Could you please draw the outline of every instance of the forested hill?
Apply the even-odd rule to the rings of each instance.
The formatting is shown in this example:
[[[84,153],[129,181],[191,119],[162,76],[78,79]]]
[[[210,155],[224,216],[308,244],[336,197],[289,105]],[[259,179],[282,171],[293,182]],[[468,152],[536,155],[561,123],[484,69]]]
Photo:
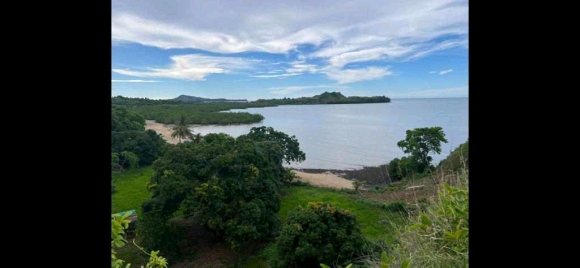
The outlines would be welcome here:
[[[247,102],[247,100],[245,99],[231,99],[219,98],[215,99],[198,97],[185,95],[181,95],[176,98],[175,98],[171,100],[186,102],[202,103],[217,102]]]
[[[310,97],[305,97],[290,99],[292,98],[274,99],[260,99],[254,102],[259,103],[266,103],[278,105],[293,104],[337,104],[360,103],[388,103],[391,101],[390,98],[383,96],[363,97],[355,96],[347,97],[343,95],[339,92],[325,92],[321,94]]]
[[[355,96],[347,97],[339,92],[324,92],[324,93],[310,97],[273,99],[259,99],[255,101],[248,102],[244,99],[226,99],[222,98],[216,99],[210,99],[198,97],[183,95],[173,99],[154,100],[146,98],[131,98],[120,96],[111,97],[113,106],[120,105],[128,106],[141,105],[185,104],[201,104],[225,106],[217,110],[240,109],[254,107],[264,107],[282,105],[324,104],[339,104],[362,103],[388,103],[392,100],[388,97],[382,96],[365,97]]]
[[[171,99],[154,100],[146,98],[131,98],[120,96],[111,97],[112,107],[124,107],[140,114],[147,120],[154,120],[159,123],[168,124],[174,124],[179,122],[181,116],[185,114],[187,124],[199,124],[203,125],[210,124],[226,125],[233,124],[248,124],[260,122],[265,118],[259,114],[251,114],[247,112],[225,113],[220,112],[235,109],[242,109],[260,107],[270,107],[284,105],[309,105],[332,104],[376,103],[386,103],[390,102],[390,98],[384,96],[366,97],[346,97],[339,92],[326,92],[312,97],[291,98],[260,100],[248,102],[237,102],[233,101],[225,102],[189,102],[181,100],[177,98]]]

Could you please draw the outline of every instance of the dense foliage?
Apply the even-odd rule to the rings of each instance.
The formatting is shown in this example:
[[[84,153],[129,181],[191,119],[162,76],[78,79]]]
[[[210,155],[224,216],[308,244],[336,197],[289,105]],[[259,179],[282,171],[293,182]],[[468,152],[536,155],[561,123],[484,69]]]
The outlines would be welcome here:
[[[182,115],[179,122],[172,127],[172,131],[171,135],[172,139],[177,137],[179,141],[180,142],[186,139],[187,138],[193,138],[193,134],[190,130],[188,125],[187,125],[185,116],[183,115]]]
[[[143,116],[125,107],[121,107],[117,106],[112,108],[111,113],[111,162],[112,170],[120,170],[137,166],[134,160],[138,160],[137,164],[141,166],[153,164],[151,163],[162,154],[167,143],[159,134],[152,130],[145,130],[145,120]]]
[[[467,170],[463,169],[459,176],[460,183],[453,185],[443,183],[441,188],[438,192],[438,198],[435,203],[431,204],[417,214],[411,215],[408,225],[400,227],[397,232],[397,243],[389,250],[388,259],[383,252],[381,260],[370,260],[371,267],[378,267],[377,263],[381,262],[390,267],[468,267],[469,243],[469,194],[467,186]]]
[[[411,158],[417,165],[417,171],[421,173],[431,168],[432,157],[428,155],[431,153],[441,154],[441,142],[448,142],[445,137],[445,135],[441,127],[425,127],[423,128],[416,128],[412,130],[407,130],[405,139],[398,142],[397,145],[406,153],[411,154]]]
[[[418,166],[416,162],[410,157],[394,158],[388,165],[388,172],[390,177],[392,181],[399,181],[411,174],[418,172]]]
[[[267,127],[263,126],[261,127],[256,127],[252,128],[248,134],[242,137],[242,139],[248,138],[255,141],[273,141],[278,143],[282,146],[284,153],[284,160],[289,164],[292,162],[301,162],[305,160],[305,153],[301,151],[299,147],[299,143],[295,136],[289,136],[285,133],[274,130],[272,127]]]
[[[120,154],[124,151],[132,152],[139,158],[139,166],[143,166],[152,164],[154,160],[163,154],[167,143],[161,136],[161,135],[152,130],[143,130],[133,131],[111,132],[111,152],[114,153]],[[122,167],[128,167],[126,164]]]
[[[279,230],[280,221],[277,214],[280,208],[280,200],[279,187],[283,178],[289,177],[288,172],[282,165],[285,155],[285,147],[275,139],[287,140],[291,139],[281,132],[271,131],[277,138],[264,137],[255,139],[250,135],[241,136],[237,139],[225,134],[209,134],[193,142],[185,142],[169,148],[166,154],[154,163],[154,173],[149,184],[153,197],[142,204],[143,217],[138,230],[147,248],[159,248],[163,253],[175,251],[175,246],[183,236],[175,235],[179,230],[172,229],[168,221],[179,213],[184,217],[191,217],[209,231],[213,232],[216,238],[225,240],[234,248],[259,240],[274,237]]]
[[[125,262],[124,260],[117,258],[117,254],[116,249],[125,246],[127,241],[123,237],[128,227],[130,222],[127,218],[129,216],[129,212],[125,215],[121,215],[117,214],[112,215],[111,222],[111,268],[130,268],[131,264],[127,263],[124,267]],[[163,257],[159,256],[159,251],[153,251],[150,253],[143,251],[146,254],[150,256],[149,260],[145,267],[146,268],[167,268],[167,260]],[[145,268],[142,265],[141,268]]]
[[[319,263],[342,265],[364,253],[365,244],[365,240],[361,233],[356,217],[349,212],[333,206],[327,203],[319,202],[312,202],[306,207],[298,207],[293,210],[288,217],[277,243],[276,249],[277,253],[277,258],[273,264],[276,267],[319,267]]]
[[[384,96],[362,97],[355,96],[347,97],[343,95],[339,92],[324,92],[324,93],[310,97],[293,98],[273,99],[260,99],[255,102],[260,103],[271,105],[273,104],[278,105],[292,105],[315,104],[343,104],[366,103],[386,103],[390,102],[390,98]]]
[[[180,119],[180,115],[186,115],[187,119],[186,124],[217,124],[221,125],[238,124],[247,124],[260,122],[265,118],[259,114],[252,114],[245,112],[221,112],[233,109],[240,109],[286,105],[330,104],[373,103],[386,103],[390,102],[390,98],[384,96],[364,97],[360,97],[356,96],[346,97],[339,92],[325,92],[321,94],[311,97],[272,99],[261,99],[251,102],[214,102],[210,103],[188,102],[177,100],[153,100],[145,98],[129,98],[118,96],[112,98],[112,103],[114,107],[120,106],[129,108],[142,115],[149,120],[154,120],[160,123],[169,124],[176,124]]]
[[[448,157],[439,163],[438,167],[448,171],[454,171],[458,172],[464,167],[469,169],[469,141],[465,142],[453,150]]]
[[[141,115],[124,107],[113,107],[111,115],[111,132],[135,131],[139,131],[144,130],[145,122],[145,118]]]

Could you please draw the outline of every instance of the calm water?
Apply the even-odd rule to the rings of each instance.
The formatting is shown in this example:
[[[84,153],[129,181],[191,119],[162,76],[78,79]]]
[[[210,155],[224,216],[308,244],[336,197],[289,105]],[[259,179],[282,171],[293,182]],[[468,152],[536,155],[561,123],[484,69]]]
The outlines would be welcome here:
[[[468,139],[468,98],[446,98],[444,99],[393,99],[390,103],[370,104],[306,105],[295,105],[237,110],[231,112],[241,111],[262,114],[265,118],[262,122],[254,124],[229,126],[210,126],[194,127],[194,133],[206,134],[223,132],[235,137],[248,133],[250,128],[258,126],[270,126],[289,135],[295,135],[299,142],[301,150],[306,153],[306,161],[290,165],[299,168],[346,169],[352,168],[359,169],[365,166],[374,166],[387,163],[394,158],[405,155],[396,143],[406,137],[406,130],[421,127],[441,126],[449,143],[443,143],[441,155],[432,155],[435,165],[459,145]]]

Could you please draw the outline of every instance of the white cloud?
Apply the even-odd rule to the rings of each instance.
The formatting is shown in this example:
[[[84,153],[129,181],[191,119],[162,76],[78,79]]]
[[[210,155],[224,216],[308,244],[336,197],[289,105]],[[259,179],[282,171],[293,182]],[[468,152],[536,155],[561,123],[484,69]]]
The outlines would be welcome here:
[[[294,93],[308,89],[327,88],[332,88],[339,89],[346,88],[348,87],[337,85],[318,85],[314,86],[292,86],[278,87],[274,87],[268,88],[271,94],[287,95],[288,94]]]
[[[148,71],[136,71],[125,69],[114,69],[111,71],[124,75],[142,77],[156,77],[180,79],[196,81],[203,81],[207,75],[211,74],[228,73],[239,70],[251,70],[255,64],[259,62],[258,60],[230,57],[218,57],[195,54],[190,54],[188,55],[184,55],[172,56],[171,59],[173,62],[168,68],[148,68]]]
[[[435,45],[429,44],[431,45],[424,45],[424,47],[428,47],[419,51],[413,55],[405,59],[406,60],[412,60],[427,56],[435,52],[443,50],[462,46],[467,47],[468,42],[467,38],[460,38],[462,39],[447,40],[443,42],[439,43]]]
[[[462,87],[457,87],[442,89],[434,89],[424,90],[410,91],[402,93],[396,93],[388,94],[389,97],[394,98],[421,98],[454,97],[468,97],[469,89],[467,85]]]
[[[159,82],[161,81],[149,80],[114,80],[114,79],[110,81],[112,82],[129,83],[152,83]]]
[[[304,44],[325,45],[325,51],[314,55],[318,57],[329,57],[340,51],[344,52],[357,51],[399,45],[405,51],[412,46],[424,43],[446,35],[468,35],[468,0],[421,0],[413,1],[401,0],[387,1],[377,0],[345,1],[323,0],[297,3],[293,1],[274,1],[266,3],[258,0],[238,2],[227,1],[227,9],[223,1],[206,1],[180,0],[166,1],[112,0],[112,38],[114,43],[123,42],[133,42],[165,49],[174,48],[191,48],[220,53],[234,53],[248,51],[259,51],[273,53],[287,53]],[[417,46],[416,54],[422,50],[430,50],[439,41],[426,46]]]
[[[448,73],[453,72],[453,69],[446,69],[448,70],[435,71],[431,71],[428,73],[432,74],[436,74],[443,75]]]
[[[261,75],[252,75],[252,77],[261,78],[280,78],[292,76],[300,75],[303,73],[287,73],[283,74],[279,74]]]
[[[346,69],[342,70],[338,69],[329,69],[324,72],[329,79],[337,81],[339,84],[343,84],[357,82],[367,80],[373,80],[382,78],[388,76],[394,74],[386,68],[370,67],[365,68],[357,69]]]
[[[338,67],[342,67],[350,63],[359,62],[364,62],[373,60],[377,60],[381,59],[385,57],[390,58],[397,58],[401,56],[409,53],[414,50],[413,46],[406,47],[396,46],[392,46],[390,47],[380,47],[355,51],[348,52],[337,55],[331,57],[329,61],[332,66]]]
[[[297,61],[289,63],[282,73],[273,73],[250,75],[257,78],[283,78],[308,73],[324,73],[327,78],[342,83],[347,83],[382,78],[392,74],[387,68],[371,67],[360,69],[342,69],[353,63],[360,63],[372,61],[415,60],[439,51],[459,47],[467,48],[468,20],[468,0],[395,0],[391,1],[373,0],[347,1],[322,0],[314,1],[271,1],[251,0],[240,2],[228,1],[227,5],[222,1],[170,0],[166,1],[112,0],[112,38],[114,46],[126,42],[132,42],[164,49],[189,48],[224,54],[254,51],[290,55],[295,55]],[[162,77],[202,81],[208,74],[227,73],[241,68],[236,63],[246,66],[254,66],[241,58],[223,58],[227,63],[214,60],[221,57],[202,56],[211,59],[203,63],[184,58],[185,66],[173,58],[174,64],[168,68],[142,71],[114,69],[117,73],[141,77]],[[311,45],[306,55],[302,45]],[[278,62],[269,64],[283,66]],[[314,65],[310,60],[317,60]]]

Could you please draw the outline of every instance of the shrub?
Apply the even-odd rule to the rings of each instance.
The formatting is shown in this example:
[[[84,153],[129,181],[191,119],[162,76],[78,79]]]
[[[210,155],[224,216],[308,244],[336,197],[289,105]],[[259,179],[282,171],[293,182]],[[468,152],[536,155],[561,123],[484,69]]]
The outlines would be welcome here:
[[[319,202],[311,202],[305,207],[298,207],[291,211],[283,228],[276,246],[277,258],[273,263],[273,267],[318,267],[320,263],[333,264],[343,264],[359,256],[364,253],[365,241],[356,217],[349,212],[333,206],[327,203]]]
[[[406,212],[406,208],[407,206],[406,202],[399,200],[386,205],[386,209],[392,212]]]
[[[388,165],[387,169],[390,177],[394,181],[399,181],[410,175],[418,172],[419,168],[416,162],[412,158],[408,157],[402,157],[401,159],[397,158],[393,159]]]
[[[438,200],[432,203],[425,199],[418,199],[420,208],[417,213],[410,214],[409,225],[398,229],[397,238],[398,244],[387,251],[389,257],[385,260],[386,254],[379,259],[378,255],[379,251],[367,261],[371,267],[380,267],[384,263],[390,267],[468,267],[469,221],[469,203],[468,198],[469,194],[466,185],[459,184],[454,186],[443,183],[442,188],[438,193]],[[460,176],[461,181],[467,182],[467,171]]]

